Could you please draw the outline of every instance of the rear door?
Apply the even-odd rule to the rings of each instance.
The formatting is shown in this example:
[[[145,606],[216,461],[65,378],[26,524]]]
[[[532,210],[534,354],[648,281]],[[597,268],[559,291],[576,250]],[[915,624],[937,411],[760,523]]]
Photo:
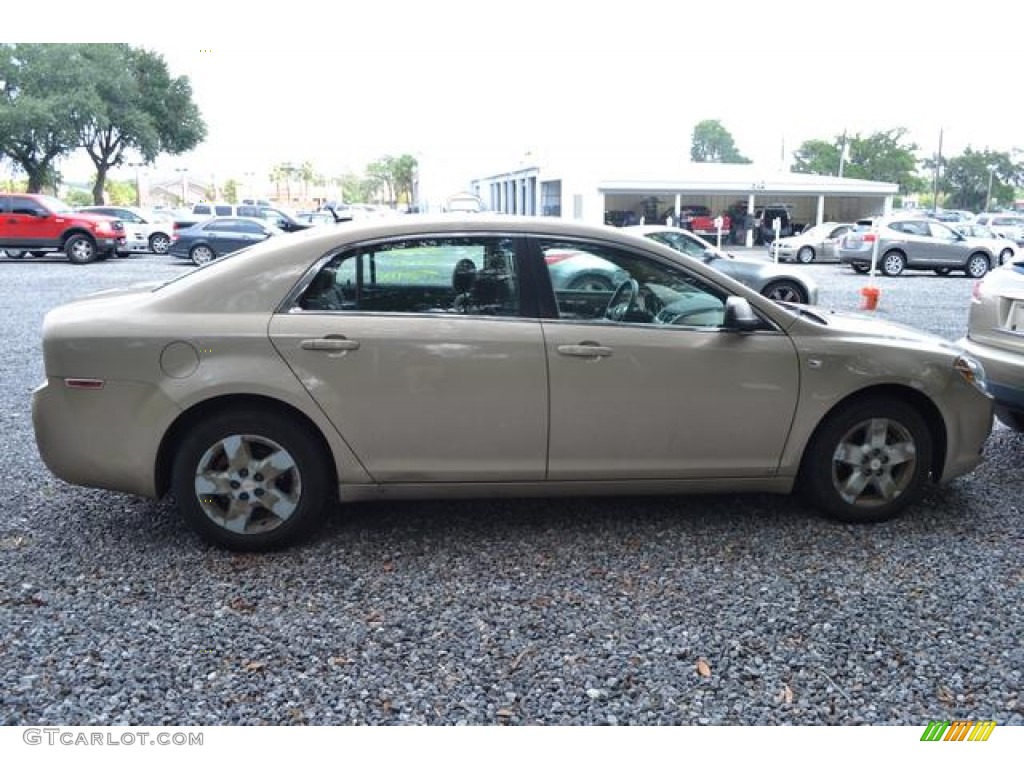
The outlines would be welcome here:
[[[64,219],[62,215],[52,213],[38,201],[30,197],[16,194],[10,196],[10,211],[4,215],[8,225],[10,237],[7,241],[9,245],[29,248],[34,247],[58,246],[64,227]]]

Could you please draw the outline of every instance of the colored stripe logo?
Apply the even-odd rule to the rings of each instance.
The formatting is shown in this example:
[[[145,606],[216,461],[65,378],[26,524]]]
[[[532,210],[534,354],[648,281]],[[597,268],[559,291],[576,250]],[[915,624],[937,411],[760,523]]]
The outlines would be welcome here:
[[[940,721],[930,721],[921,737],[920,741],[987,741],[997,724],[995,721]]]

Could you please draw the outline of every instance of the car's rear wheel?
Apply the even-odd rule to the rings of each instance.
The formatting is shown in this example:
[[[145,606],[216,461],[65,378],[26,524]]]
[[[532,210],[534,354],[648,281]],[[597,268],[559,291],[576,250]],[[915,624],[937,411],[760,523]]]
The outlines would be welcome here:
[[[885,254],[881,260],[880,265],[880,269],[883,274],[891,277],[901,275],[905,269],[906,263],[906,258],[904,254],[898,251],[890,251]]]
[[[5,249],[4,252],[7,258],[16,259],[20,259],[24,258],[27,253],[26,251],[14,249]]]
[[[891,518],[918,498],[929,475],[932,457],[932,436],[921,414],[908,404],[889,398],[868,398],[842,407],[824,420],[806,446],[800,480],[801,488],[813,503],[831,517],[848,522],[873,522]]]
[[[190,250],[190,257],[192,262],[198,266],[201,266],[210,262],[216,258],[216,255],[212,249],[205,245],[197,245]]]
[[[870,271],[868,265],[858,264],[855,263],[850,265],[853,271],[859,274],[866,274]]]
[[[76,234],[69,237],[65,244],[64,250],[67,257],[70,262],[76,264],[83,264],[90,263],[97,260],[99,256],[95,242],[86,235]]]
[[[948,276],[952,271],[952,269],[948,267],[940,267],[934,269],[935,274],[942,276]]]
[[[809,297],[806,290],[800,285],[794,281],[786,280],[780,280],[772,283],[767,286],[762,290],[762,294],[767,297],[774,300],[796,303],[807,304]]]
[[[803,246],[797,253],[796,258],[799,263],[805,264],[812,263],[815,259],[816,255],[814,249],[809,246]]]
[[[153,233],[149,239],[149,246],[151,251],[159,255],[165,254],[169,249],[171,244],[171,240],[169,236],[163,233]]]
[[[966,275],[973,278],[981,278],[988,272],[991,266],[988,257],[983,254],[973,254],[968,260],[964,269]]]
[[[1006,263],[1011,260],[1014,254],[1013,249],[1007,248],[1000,252],[999,257],[999,265],[1002,265]]]
[[[336,498],[328,455],[307,427],[284,415],[271,411],[241,409],[228,411],[197,422],[179,445],[173,464],[172,485],[179,509],[185,520],[205,539],[226,548],[248,551],[262,551],[282,547],[300,540],[314,530]]]

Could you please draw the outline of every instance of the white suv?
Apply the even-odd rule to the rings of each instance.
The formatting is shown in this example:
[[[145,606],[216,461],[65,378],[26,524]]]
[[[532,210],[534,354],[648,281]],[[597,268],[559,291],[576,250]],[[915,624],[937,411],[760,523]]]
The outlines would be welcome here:
[[[87,206],[76,209],[80,211],[111,216],[120,220],[124,225],[126,244],[117,248],[119,253],[152,251],[157,254],[163,254],[167,252],[172,241],[173,227],[173,220],[160,214],[135,207],[123,206]]]

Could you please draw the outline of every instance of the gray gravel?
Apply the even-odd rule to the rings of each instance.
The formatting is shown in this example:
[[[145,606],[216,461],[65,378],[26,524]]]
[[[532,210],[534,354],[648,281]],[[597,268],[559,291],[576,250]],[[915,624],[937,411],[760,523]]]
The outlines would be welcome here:
[[[0,263],[0,308],[6,325],[0,362],[0,440],[9,464],[8,491],[0,502],[0,724],[684,724],[925,724],[932,719],[987,719],[1024,725],[1021,599],[1024,576],[1021,528],[1023,437],[1001,427],[992,434],[987,463],[890,524],[862,527],[827,523],[795,499],[764,496],[381,504],[346,507],[310,545],[273,555],[236,555],[209,548],[188,531],[167,503],[69,486],[51,477],[36,455],[29,417],[29,392],[43,376],[38,344],[41,317],[48,308],[87,291],[182,273],[189,267],[151,256],[79,267],[51,259]],[[881,282],[880,314],[955,338],[963,333],[971,282],[963,277],[910,276]],[[856,309],[863,279],[835,265],[811,265],[826,305]]]

